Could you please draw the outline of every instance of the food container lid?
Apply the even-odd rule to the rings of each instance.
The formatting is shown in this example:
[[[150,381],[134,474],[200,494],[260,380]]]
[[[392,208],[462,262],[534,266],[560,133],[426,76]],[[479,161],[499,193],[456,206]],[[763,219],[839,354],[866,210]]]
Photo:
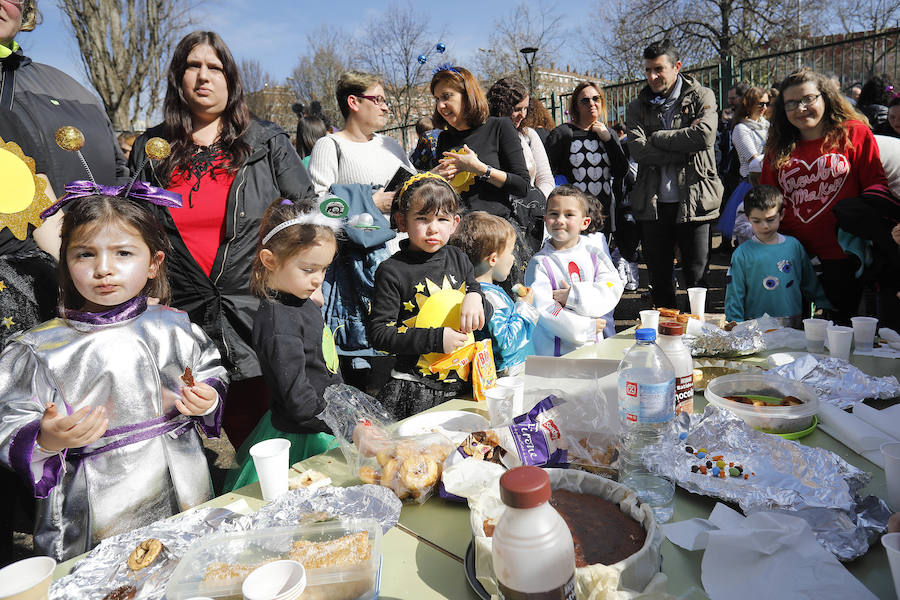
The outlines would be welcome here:
[[[635,339],[638,341],[656,341],[656,330],[652,328],[642,328],[635,331]]]
[[[509,470],[500,477],[500,494],[502,502],[509,507],[523,509],[532,508],[547,502],[551,496],[550,478],[545,470],[534,466],[521,466]]]
[[[659,331],[660,335],[664,335],[675,336],[684,334],[684,326],[680,323],[670,321],[659,323]]]

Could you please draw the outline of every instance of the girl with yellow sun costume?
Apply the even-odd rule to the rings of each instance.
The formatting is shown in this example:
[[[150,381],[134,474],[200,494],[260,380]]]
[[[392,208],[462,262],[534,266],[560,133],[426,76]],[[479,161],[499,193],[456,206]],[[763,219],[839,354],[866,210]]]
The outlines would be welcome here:
[[[39,214],[53,203],[55,197],[45,176],[36,173],[36,158],[43,165],[46,161],[45,152],[39,147],[20,147],[16,140],[29,140],[15,114],[3,110],[0,116],[0,257],[0,348],[15,334],[55,316],[58,296],[55,258],[58,253],[61,214],[51,217],[45,226]]]
[[[379,398],[385,408],[399,420],[468,392],[471,386],[457,370],[432,372],[430,367],[447,355],[475,341],[473,335],[484,327],[486,304],[471,263],[463,251],[446,244],[459,222],[460,197],[443,177],[427,172],[411,177],[400,190],[393,217],[400,231],[408,233],[410,239],[401,241],[401,249],[378,267],[375,279],[375,297],[370,317],[369,336],[375,349],[396,355],[397,359],[390,381],[382,388]]]

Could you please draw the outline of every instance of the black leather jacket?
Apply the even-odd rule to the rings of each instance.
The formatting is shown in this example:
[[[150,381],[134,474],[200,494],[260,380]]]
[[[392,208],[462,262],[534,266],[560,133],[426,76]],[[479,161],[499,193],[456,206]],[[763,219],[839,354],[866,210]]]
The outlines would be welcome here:
[[[24,125],[30,140],[15,140],[23,147],[28,144],[44,149],[48,161],[36,165],[37,171],[47,175],[57,196],[62,196],[64,184],[89,178],[77,155],[59,148],[54,139],[56,130],[65,125],[76,126],[85,136],[85,145],[81,150],[97,182],[108,185],[126,183],[128,174],[125,158],[119,147],[111,124],[102,106],[95,96],[71,77],[49,65],[32,62],[20,48],[0,61],[0,107],[12,111]]]
[[[315,196],[312,183],[286,133],[274,123],[254,119],[243,138],[251,147],[251,154],[237,172],[227,198],[224,239],[219,248],[209,277],[196,262],[181,237],[168,209],[156,206],[157,215],[167,232],[173,247],[172,255],[167,258],[167,267],[173,295],[171,305],[185,311],[216,343],[233,380],[247,379],[261,374],[251,337],[253,320],[260,301],[249,293],[250,274],[262,217],[267,207],[277,198],[301,199]],[[150,129],[134,142],[129,164],[133,170],[138,168],[145,155],[144,148],[147,138],[162,135],[162,124]],[[140,174],[141,179],[162,187],[150,163]]]

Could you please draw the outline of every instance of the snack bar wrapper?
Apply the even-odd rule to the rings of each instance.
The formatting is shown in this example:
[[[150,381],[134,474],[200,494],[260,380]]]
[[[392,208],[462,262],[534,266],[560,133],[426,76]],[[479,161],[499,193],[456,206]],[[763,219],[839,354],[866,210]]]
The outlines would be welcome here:
[[[401,499],[424,503],[440,481],[443,462],[456,445],[438,432],[414,436],[398,436],[393,433],[396,424],[376,400],[352,386],[342,384],[327,387],[325,394],[326,406],[320,417],[332,429],[347,462],[364,483],[381,485],[390,489]]]
[[[465,346],[447,355],[443,358],[433,363],[429,368],[432,373],[448,373],[454,369],[463,380],[468,380],[471,372],[471,380],[473,388],[473,395],[475,400],[481,402],[485,400],[484,391],[496,384],[496,372],[490,339],[485,339]]]
[[[605,426],[605,415],[594,402],[566,400],[551,394],[539,402],[527,413],[516,417],[510,425],[490,430],[470,434],[445,463],[446,469],[468,458],[497,463],[508,469],[522,465],[553,466],[571,464],[610,470],[617,456],[615,433]]]

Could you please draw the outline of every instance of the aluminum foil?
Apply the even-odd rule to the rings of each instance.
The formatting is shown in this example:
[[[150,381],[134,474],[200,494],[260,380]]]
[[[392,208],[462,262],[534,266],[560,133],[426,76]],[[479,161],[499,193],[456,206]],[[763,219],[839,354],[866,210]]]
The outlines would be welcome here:
[[[768,371],[803,383],[812,388],[821,402],[826,402],[844,410],[867,398],[888,399],[900,396],[900,384],[895,376],[874,377],[866,374],[846,360],[830,357],[820,359],[810,354],[803,354],[792,362],[772,369]]]
[[[731,412],[709,404],[702,416],[682,414],[675,419],[661,442],[647,447],[642,456],[651,470],[669,478],[688,491],[717,498],[738,504],[745,514],[763,510],[781,510],[807,520],[823,546],[842,560],[850,560],[866,553],[872,537],[885,530],[890,513],[883,501],[872,495],[862,500],[856,493],[868,483],[870,475],[848,463],[831,451],[808,446],[754,430]],[[691,465],[699,465],[716,455],[723,455],[723,461],[742,465],[749,479],[733,477],[720,478],[691,472]],[[706,448],[708,457],[700,459],[684,450],[687,445],[695,450]],[[684,440],[680,439],[681,432],[688,434]]]
[[[737,325],[732,331],[726,331],[713,325],[705,324],[701,332],[693,336],[685,336],[684,342],[690,350],[693,357],[714,357],[725,358],[751,355],[766,349],[766,345],[763,334],[763,330],[756,321],[747,321]]]
[[[400,513],[401,503],[390,489],[374,485],[365,485],[344,488],[328,487],[313,490],[299,489],[290,491],[279,499],[251,515],[243,516],[221,508],[206,508],[193,511],[106,539],[77,564],[71,574],[52,583],[50,594],[51,600],[100,600],[109,592],[123,585],[134,585],[139,591],[137,598],[158,600],[164,597],[166,586],[179,561],[194,541],[207,534],[232,532],[296,524],[310,512],[326,512],[333,517],[372,518],[379,522],[384,533],[396,524]],[[133,572],[126,565],[127,558],[135,547],[146,538],[158,538],[166,548],[166,557],[141,571]]]

